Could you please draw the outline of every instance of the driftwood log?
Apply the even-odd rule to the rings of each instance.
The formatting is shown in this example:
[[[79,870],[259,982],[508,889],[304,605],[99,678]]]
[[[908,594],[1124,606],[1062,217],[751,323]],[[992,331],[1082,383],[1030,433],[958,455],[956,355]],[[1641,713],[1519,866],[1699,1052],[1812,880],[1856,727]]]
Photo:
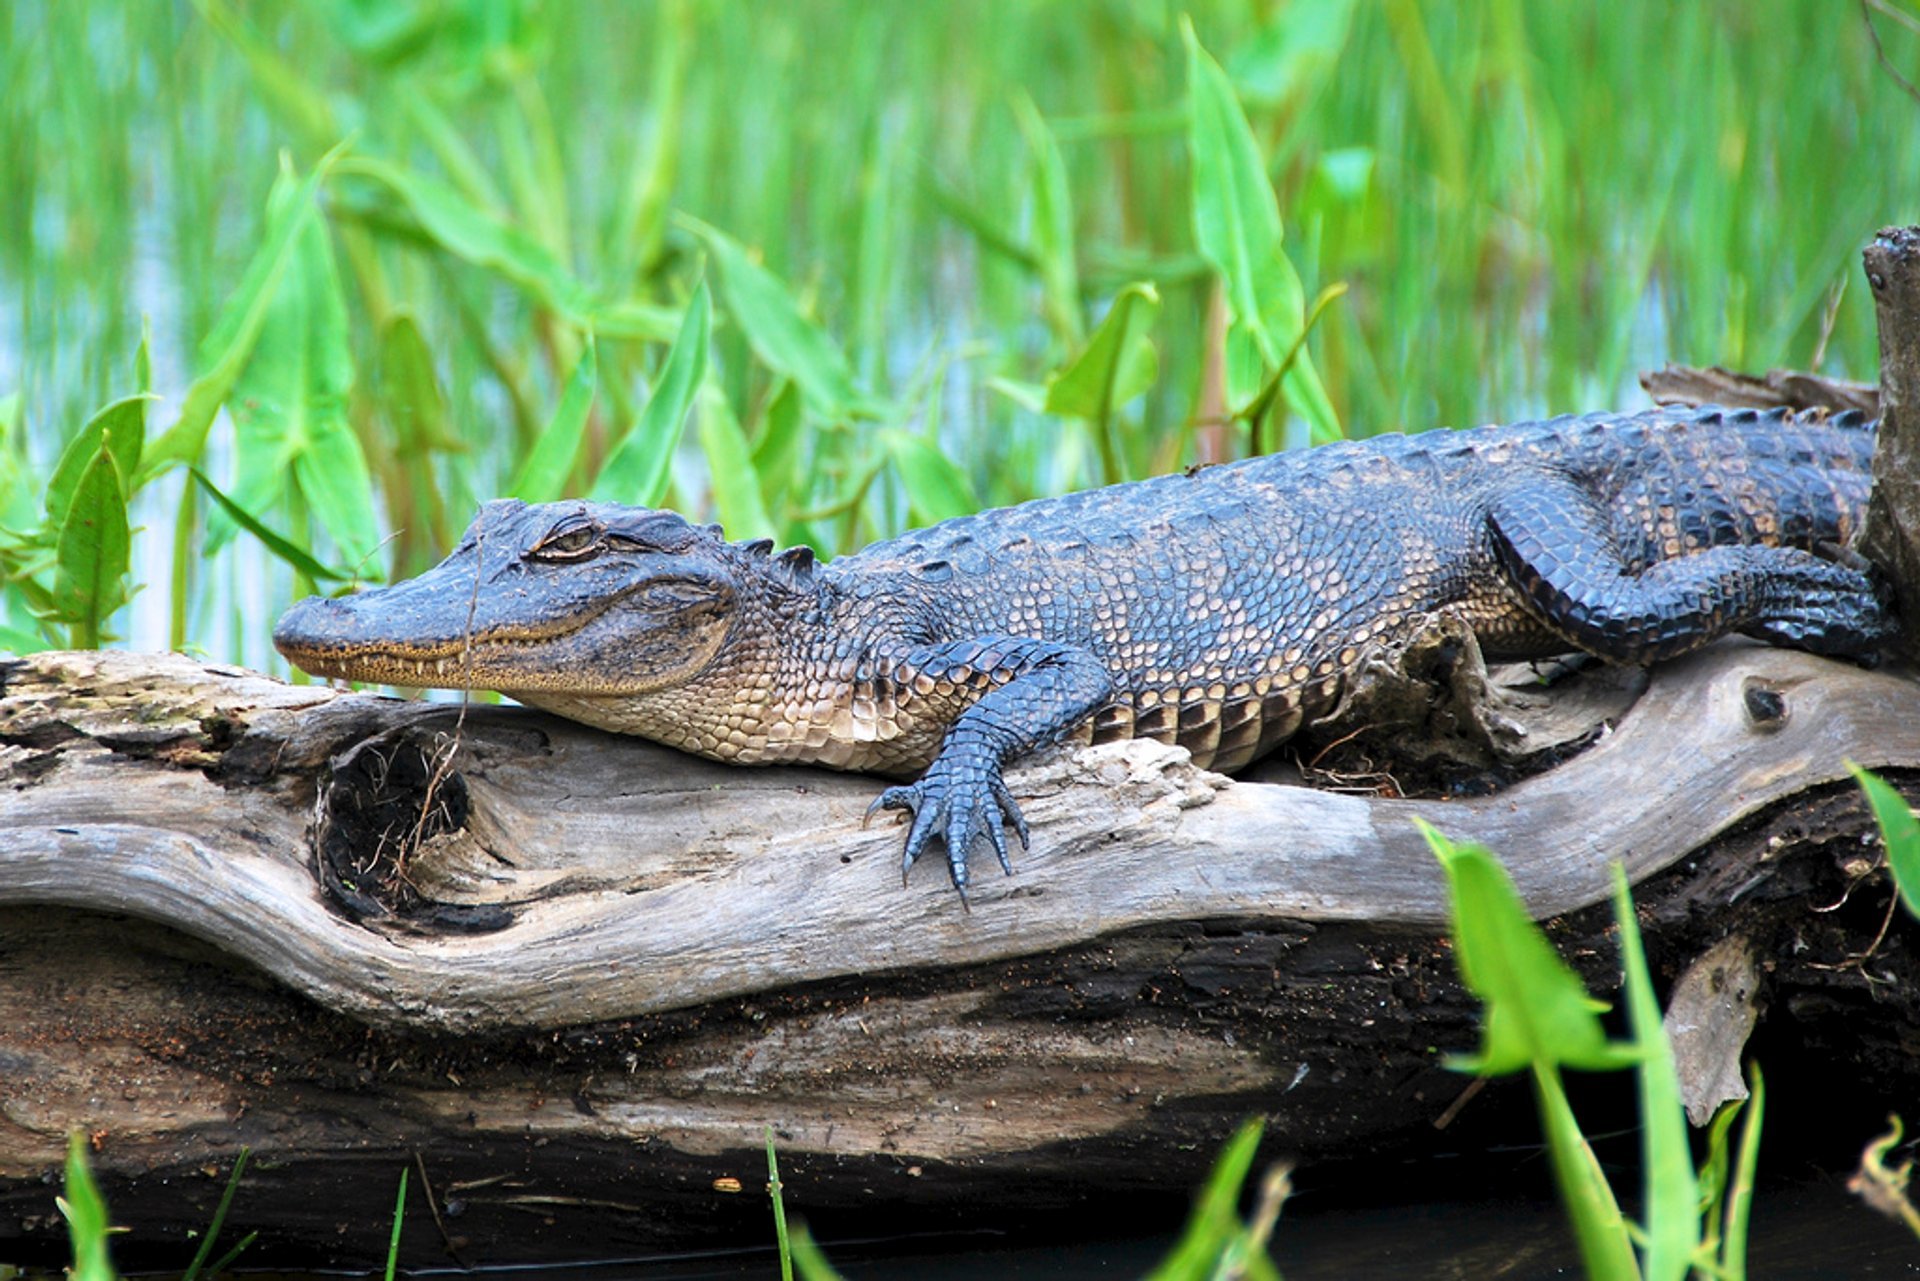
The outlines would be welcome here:
[[[733,770],[512,707],[429,705],[287,684],[178,657],[59,653],[6,662],[0,677],[0,1256],[60,1249],[50,1183],[70,1128],[87,1130],[115,1217],[156,1250],[204,1224],[239,1147],[256,1153],[233,1216],[305,1260],[378,1256],[400,1167],[416,1170],[415,1257],[499,1261],[767,1235],[758,1179],[764,1125],[776,1127],[790,1201],[815,1217],[886,1204],[890,1223],[1046,1215],[1100,1193],[1152,1190],[1173,1209],[1239,1117],[1265,1113],[1276,1153],[1348,1158],[1399,1147],[1452,1114],[1466,1086],[1437,1053],[1472,1046],[1477,1014],[1452,972],[1442,879],[1412,819],[1501,851],[1530,905],[1601,988],[1614,981],[1607,866],[1618,858],[1635,878],[1655,960],[1668,980],[1731,934],[1756,957],[1753,999],[1785,1050],[1846,1066],[1849,1099],[1873,1105],[1920,1081],[1920,978],[1911,923],[1892,915],[1869,820],[1844,777],[1843,757],[1908,778],[1920,767],[1920,683],[1739,642],[1664,667],[1598,743],[1565,764],[1486,797],[1395,801],[1219,778],[1150,743],[1060,753],[1014,774],[1035,838],[1015,878],[983,877],[967,912],[932,864],[899,883],[897,828],[860,823],[877,782],[808,770]]]

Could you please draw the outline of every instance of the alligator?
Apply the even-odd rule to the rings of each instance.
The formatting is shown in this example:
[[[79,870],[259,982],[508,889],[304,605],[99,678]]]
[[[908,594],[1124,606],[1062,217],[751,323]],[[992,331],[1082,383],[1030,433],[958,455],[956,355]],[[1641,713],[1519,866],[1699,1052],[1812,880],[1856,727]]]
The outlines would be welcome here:
[[[1846,547],[1865,515],[1875,425],[1861,415],[1739,411],[1703,407],[1378,437],[1220,464],[947,520],[822,563],[803,545],[775,554],[771,540],[735,542],[669,511],[587,502],[487,502],[447,560],[418,578],[336,599],[306,598],[281,618],[273,638],[282,655],[312,675],[391,685],[491,689],[570,718],[736,764],[808,763],[911,779],[883,790],[873,808],[910,811],[902,874],[936,839],[944,843],[953,884],[966,896],[969,854],[984,841],[1010,874],[1007,827],[1027,846],[1029,831],[1001,772],[1010,761],[1054,741],[1150,738],[1187,747],[1197,765],[1232,772],[1331,713],[1367,652],[1449,609],[1466,619],[1488,658],[1521,659],[1579,650],[1628,665],[1668,659],[1729,633],[1870,662],[1893,632],[1877,580]]]

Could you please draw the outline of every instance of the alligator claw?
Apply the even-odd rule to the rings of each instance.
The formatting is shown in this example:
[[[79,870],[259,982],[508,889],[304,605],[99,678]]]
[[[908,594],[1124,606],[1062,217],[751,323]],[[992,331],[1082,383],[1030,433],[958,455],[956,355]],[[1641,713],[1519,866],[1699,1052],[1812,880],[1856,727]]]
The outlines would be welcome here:
[[[1029,847],[1030,833],[1023,815],[997,769],[957,764],[942,757],[915,783],[889,787],[868,806],[867,818],[883,809],[907,810],[913,817],[902,855],[903,884],[910,868],[936,837],[946,845],[951,880],[965,904],[970,878],[967,855],[983,839],[991,846],[1005,874],[1014,874],[1004,827],[1011,825],[1024,850]]]

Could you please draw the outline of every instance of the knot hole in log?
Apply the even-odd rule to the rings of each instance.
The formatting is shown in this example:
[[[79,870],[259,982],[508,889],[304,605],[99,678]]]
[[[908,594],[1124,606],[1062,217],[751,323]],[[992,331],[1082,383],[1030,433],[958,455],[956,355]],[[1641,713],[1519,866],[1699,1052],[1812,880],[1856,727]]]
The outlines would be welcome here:
[[[436,848],[466,838],[471,807],[467,783],[455,766],[461,749],[458,737],[408,724],[363,741],[333,760],[319,786],[313,843],[316,872],[332,903],[356,921],[430,932],[490,932],[512,924],[513,912],[498,904],[451,904],[440,902],[422,885],[421,875]]]

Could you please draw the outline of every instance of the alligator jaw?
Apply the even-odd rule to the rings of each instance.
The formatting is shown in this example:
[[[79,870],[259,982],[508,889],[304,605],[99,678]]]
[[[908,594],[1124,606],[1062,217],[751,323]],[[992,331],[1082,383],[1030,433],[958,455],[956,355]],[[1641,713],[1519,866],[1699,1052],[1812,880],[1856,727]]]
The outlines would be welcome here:
[[[604,607],[565,620],[569,625],[510,633],[498,631],[453,639],[409,643],[394,636],[369,637],[359,604],[383,594],[379,590],[341,599],[310,597],[293,606],[276,625],[273,644],[290,663],[313,676],[372,684],[453,689],[485,688],[510,691],[517,686],[533,688],[553,681],[538,670],[541,651],[548,646],[560,647],[606,612]]]

